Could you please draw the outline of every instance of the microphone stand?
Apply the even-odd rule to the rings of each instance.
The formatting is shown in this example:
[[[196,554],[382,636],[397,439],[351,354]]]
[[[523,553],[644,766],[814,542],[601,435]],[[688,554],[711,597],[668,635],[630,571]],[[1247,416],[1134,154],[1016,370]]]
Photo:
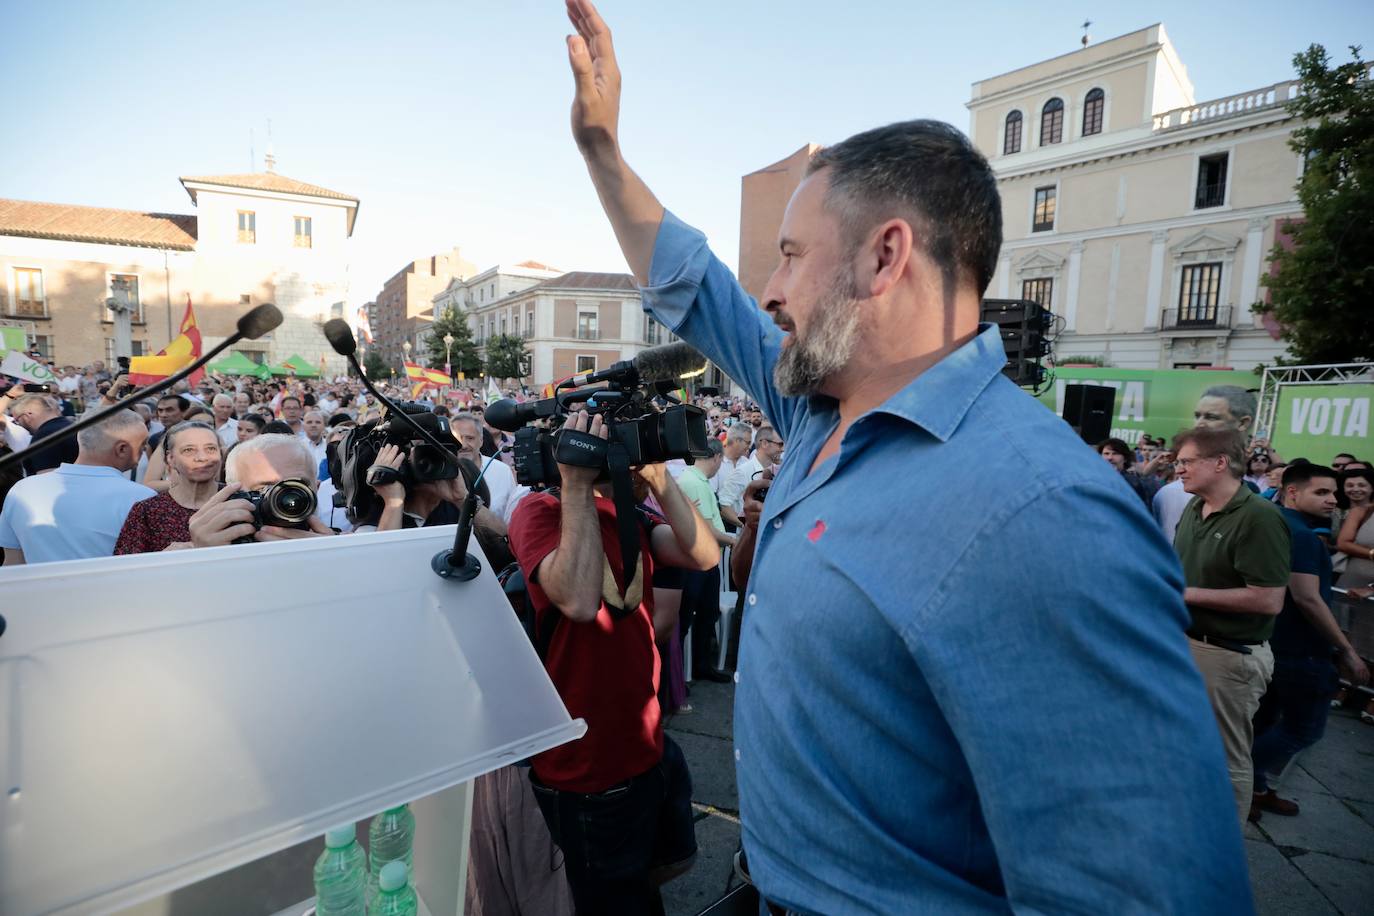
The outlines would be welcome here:
[[[474,579],[480,574],[482,567],[481,563],[473,554],[468,552],[468,547],[478,506],[478,499],[475,482],[468,492],[462,504],[453,547],[449,550],[442,550],[434,555],[431,562],[431,569],[442,578],[466,582]]]
[[[432,570],[442,578],[469,582],[480,574],[482,567],[480,561],[467,551],[477,510],[476,484],[482,479],[480,474],[462,503],[453,549],[436,553],[431,562]],[[374,387],[352,352],[342,352],[344,356],[357,373],[366,389],[422,438],[435,447],[453,464],[457,467],[457,459],[449,449]]]
[[[21,461],[27,452],[50,446],[76,435],[81,431],[102,421],[133,403],[167,389],[205,365],[222,351],[243,339],[245,335],[241,332],[236,332],[193,363],[173,375],[127,395],[108,407],[88,415],[40,440],[33,442],[25,449],[0,458],[0,472]]]

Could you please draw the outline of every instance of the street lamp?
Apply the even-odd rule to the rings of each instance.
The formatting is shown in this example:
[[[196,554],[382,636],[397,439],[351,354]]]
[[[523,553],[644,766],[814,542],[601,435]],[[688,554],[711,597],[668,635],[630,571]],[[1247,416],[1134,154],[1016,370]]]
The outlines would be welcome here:
[[[452,377],[451,362],[451,347],[455,337],[450,333],[446,333],[442,339],[445,344],[446,350],[446,373]]]
[[[412,345],[408,339],[403,342],[402,347],[405,360],[409,362]]]

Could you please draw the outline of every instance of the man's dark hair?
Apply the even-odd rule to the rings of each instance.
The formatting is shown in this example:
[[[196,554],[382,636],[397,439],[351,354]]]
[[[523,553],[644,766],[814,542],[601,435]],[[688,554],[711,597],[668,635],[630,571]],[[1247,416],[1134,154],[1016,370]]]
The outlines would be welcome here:
[[[167,394],[158,398],[157,404],[172,400],[176,401],[179,410],[185,412],[190,409],[191,404],[190,400],[181,395],[173,394]]]
[[[967,137],[951,125],[932,120],[912,120],[865,131],[815,153],[808,166],[807,175],[829,169],[828,205],[839,215],[848,247],[852,251],[879,222],[896,217],[909,221],[921,247],[941,270],[947,294],[962,281],[975,285],[981,297],[994,274],[1002,241],[1001,203],[993,170]]]
[[[1339,453],[1333,457],[1333,463],[1336,459],[1343,458],[1348,458],[1352,462],[1356,462],[1358,459],[1353,454],[1349,453]]]
[[[1123,456],[1124,460],[1123,468],[1130,468],[1134,463],[1134,451],[1125,441],[1118,438],[1109,438],[1099,443],[1096,447],[1097,452],[1101,454],[1105,448],[1110,448],[1115,452]]]
[[[284,407],[287,401],[294,401],[297,406],[303,406],[301,400],[297,397],[288,395],[281,399],[280,404]]]
[[[247,423],[256,427],[258,433],[262,433],[267,424],[266,420],[258,414],[248,413],[243,417],[238,419],[237,423]]]
[[[1288,465],[1281,478],[1281,489],[1285,490],[1292,485],[1302,489],[1312,480],[1316,478],[1329,478],[1339,487],[1341,475],[1333,469],[1323,466],[1310,463],[1296,463]]]
[[[262,430],[263,433],[270,434],[282,434],[295,435],[295,430],[293,430],[289,423],[282,420],[273,420],[266,423]]]
[[[346,412],[341,411],[333,414],[328,418],[327,423],[328,427],[335,427],[342,423],[355,423],[354,418]]]

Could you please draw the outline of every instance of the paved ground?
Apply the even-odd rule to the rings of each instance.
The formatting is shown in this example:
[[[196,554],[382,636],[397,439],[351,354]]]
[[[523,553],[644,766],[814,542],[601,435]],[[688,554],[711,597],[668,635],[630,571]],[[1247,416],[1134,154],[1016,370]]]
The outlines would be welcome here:
[[[1259,826],[1246,825],[1246,845],[1257,908],[1261,916],[1360,916],[1374,912],[1374,727],[1361,723],[1352,711],[1333,712],[1325,738],[1291,767],[1279,792],[1302,805],[1302,814],[1290,819],[1266,814]],[[692,769],[700,858],[692,872],[664,888],[668,916],[694,916],[733,885],[731,861],[739,840],[738,805],[731,745],[733,686],[699,682],[692,685],[692,713],[674,717],[668,724],[669,735],[682,747]]]

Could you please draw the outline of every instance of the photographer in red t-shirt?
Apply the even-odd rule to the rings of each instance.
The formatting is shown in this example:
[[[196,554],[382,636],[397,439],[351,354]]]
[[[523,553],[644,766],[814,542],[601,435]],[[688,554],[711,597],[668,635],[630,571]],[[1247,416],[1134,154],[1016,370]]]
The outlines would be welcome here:
[[[586,736],[534,757],[531,778],[537,800],[554,839],[564,851],[568,877],[579,913],[662,914],[658,885],[688,870],[695,856],[690,777],[681,751],[664,735],[657,696],[661,669],[652,625],[654,563],[707,571],[719,561],[718,547],[709,526],[660,464],[634,471],[647,484],[664,511],[668,524],[647,515],[635,522],[640,538],[640,569],[624,572],[610,479],[605,470],[560,464],[561,490],[533,493],[519,504],[509,524],[509,541],[525,575],[541,634],[554,627],[544,663],[571,716],[587,721]],[[608,439],[603,419],[578,411],[570,415],[562,428]]]

